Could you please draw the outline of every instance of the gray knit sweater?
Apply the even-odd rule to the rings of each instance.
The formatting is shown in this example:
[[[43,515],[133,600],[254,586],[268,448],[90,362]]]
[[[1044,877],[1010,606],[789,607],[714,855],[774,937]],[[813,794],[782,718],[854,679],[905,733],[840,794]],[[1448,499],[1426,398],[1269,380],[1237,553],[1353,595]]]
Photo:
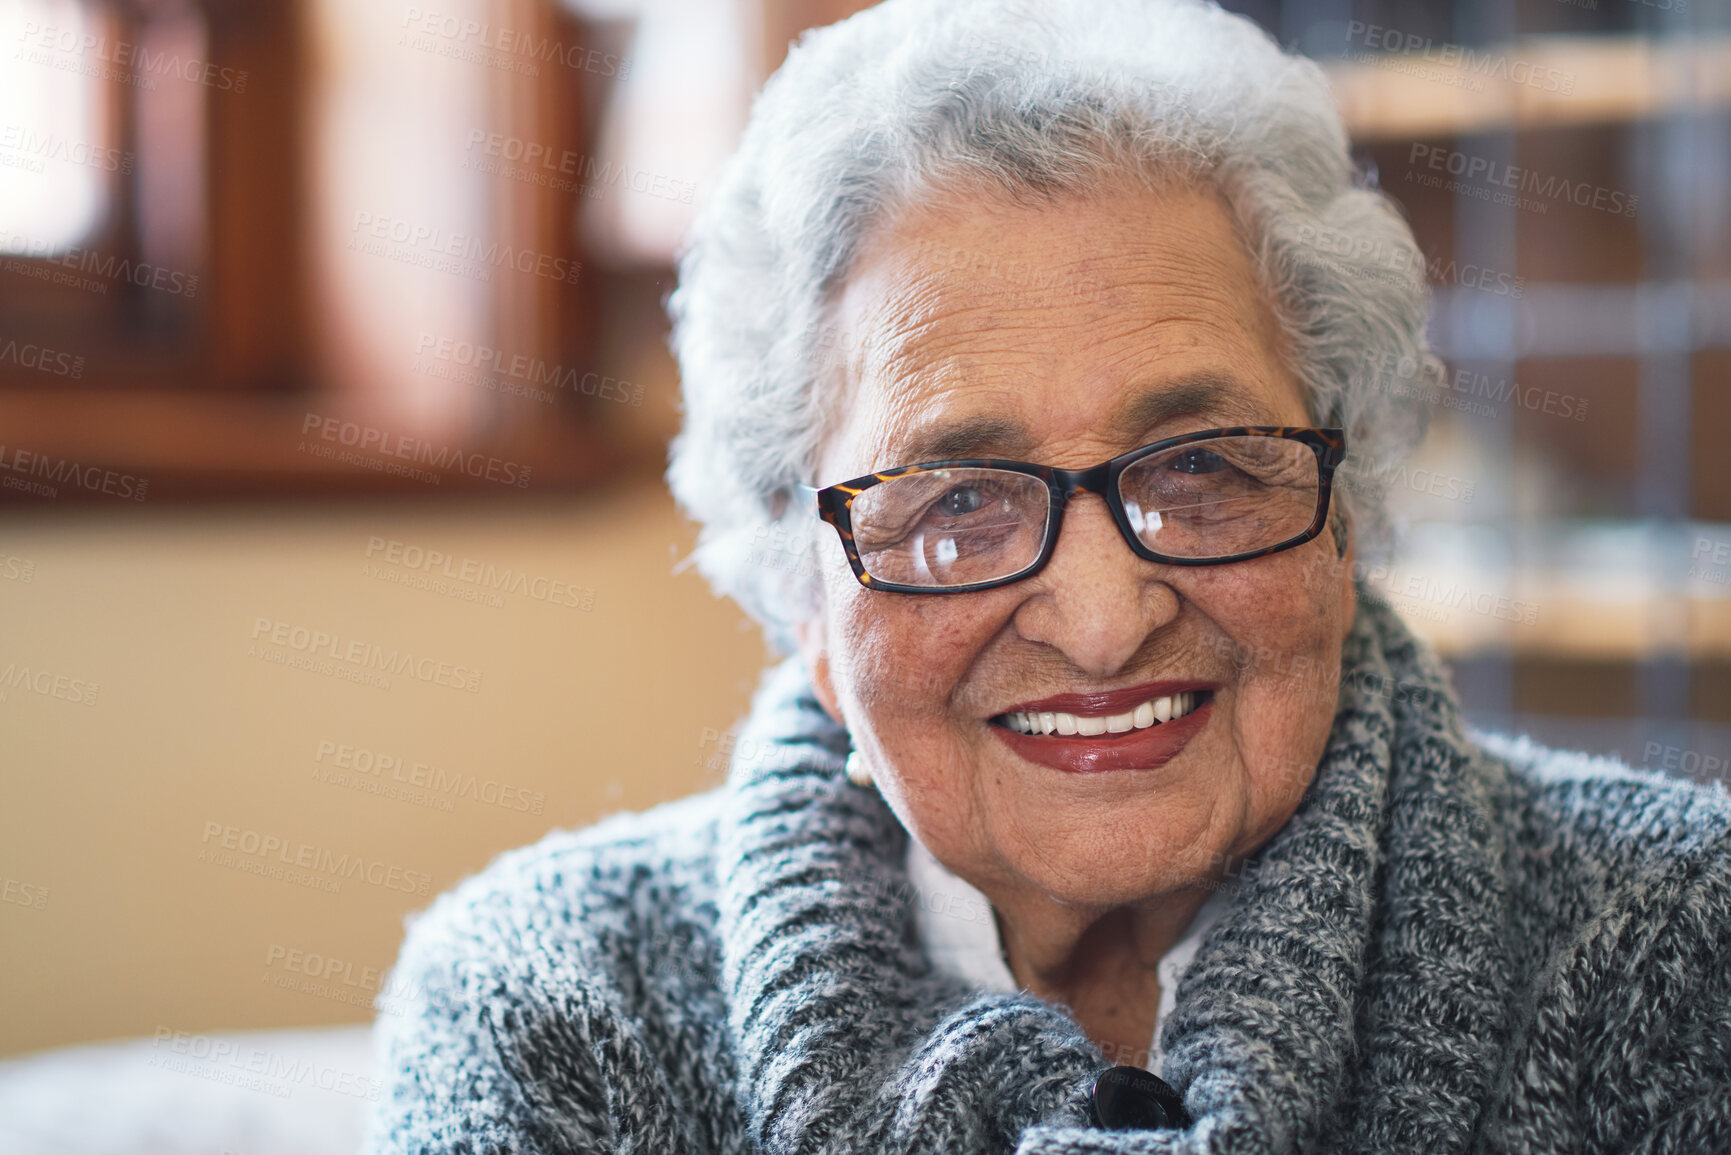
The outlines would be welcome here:
[[[1106,1063],[1064,1010],[1025,994],[985,994],[933,969],[918,944],[903,865],[907,834],[876,793],[850,785],[840,771],[849,740],[819,709],[796,659],[767,674],[746,729],[777,754],[735,764],[725,788],[512,851],[412,920],[394,983],[418,993],[403,1016],[378,1020],[388,1088],[372,1121],[369,1150],[664,1155],[749,1152],[1070,1155],[1140,1152],[1535,1152],[1731,1152],[1731,797],[1708,789],[1506,739],[1466,735],[1438,664],[1388,610],[1361,592],[1361,609],[1345,648],[1338,714],[1317,776],[1293,817],[1249,863],[1230,907],[1205,935],[1163,1032],[1164,1070],[1196,1121],[1188,1131],[1103,1131],[1087,1125],[1086,1087]]]

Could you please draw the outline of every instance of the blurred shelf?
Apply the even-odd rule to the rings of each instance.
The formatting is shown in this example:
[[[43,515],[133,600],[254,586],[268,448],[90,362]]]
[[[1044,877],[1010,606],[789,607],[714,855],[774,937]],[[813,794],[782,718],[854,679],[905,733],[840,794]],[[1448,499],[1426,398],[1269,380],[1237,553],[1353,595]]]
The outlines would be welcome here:
[[[1495,296],[1460,286],[1434,286],[1430,334],[1435,351],[1445,359],[1511,359],[1540,356],[1592,357],[1687,353],[1700,349],[1731,347],[1731,279],[1620,284],[1526,284],[1519,298]]]
[[[1455,658],[1486,654],[1596,661],[1641,661],[1673,657],[1695,662],[1731,660],[1731,524],[1659,523],[1570,523],[1503,527],[1433,523],[1413,527],[1396,562],[1366,569],[1366,585],[1386,599],[1441,654]]]
[[[579,421],[544,422],[496,436],[404,430],[373,412],[329,399],[170,393],[151,390],[79,392],[4,390],[0,400],[0,510],[20,512],[80,505],[228,498],[468,494],[507,495],[575,490],[628,472],[652,474],[662,466],[660,453],[627,444]],[[345,424],[374,437],[366,443],[344,444]],[[320,437],[325,425],[306,430],[313,417],[338,423],[333,437]]]
[[[1720,33],[1661,39],[1633,36],[1545,36],[1522,39],[1512,44],[1472,48],[1432,41],[1416,52],[1365,51],[1323,64],[1349,132],[1356,142],[1429,138],[1514,128],[1525,129],[1628,122],[1680,111],[1731,108],[1731,35]]]

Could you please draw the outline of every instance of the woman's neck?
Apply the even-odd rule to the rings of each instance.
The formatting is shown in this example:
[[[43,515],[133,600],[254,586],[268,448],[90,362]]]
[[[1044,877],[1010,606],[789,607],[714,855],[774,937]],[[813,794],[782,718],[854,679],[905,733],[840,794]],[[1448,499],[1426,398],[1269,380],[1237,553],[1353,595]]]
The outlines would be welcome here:
[[[1040,997],[1064,1005],[1111,1062],[1146,1067],[1161,995],[1156,965],[1183,937],[1211,893],[1209,886],[1198,886],[1132,905],[1095,911],[1062,904],[1041,896],[994,905],[1006,961],[1017,982]]]

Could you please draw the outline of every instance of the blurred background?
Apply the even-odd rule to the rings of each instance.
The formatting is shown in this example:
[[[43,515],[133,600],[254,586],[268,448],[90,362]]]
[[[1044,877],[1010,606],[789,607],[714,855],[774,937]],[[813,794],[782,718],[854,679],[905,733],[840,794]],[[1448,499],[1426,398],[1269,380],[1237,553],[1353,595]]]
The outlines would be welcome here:
[[[0,931],[0,1056],[132,1035],[147,1040],[115,1069],[190,1094],[222,1080],[160,1069],[222,1031],[363,1023],[414,996],[385,985],[407,915],[506,848],[717,784],[766,649],[754,627],[680,564],[695,538],[659,481],[679,409],[662,308],[680,238],[742,126],[752,93],[800,31],[865,7],[849,0],[133,0],[0,0]],[[1329,71],[1363,171],[1406,207],[1435,288],[1434,339],[1451,372],[1445,388],[1411,387],[1434,427],[1417,460],[1386,478],[1401,518],[1399,555],[1365,574],[1449,659],[1473,721],[1693,778],[1731,774],[1731,0],[1275,0],[1233,5]],[[365,1050],[355,1044],[336,1115],[366,1099]],[[287,1085],[304,1116],[323,1089]],[[1411,367],[1365,366],[1395,386]]]

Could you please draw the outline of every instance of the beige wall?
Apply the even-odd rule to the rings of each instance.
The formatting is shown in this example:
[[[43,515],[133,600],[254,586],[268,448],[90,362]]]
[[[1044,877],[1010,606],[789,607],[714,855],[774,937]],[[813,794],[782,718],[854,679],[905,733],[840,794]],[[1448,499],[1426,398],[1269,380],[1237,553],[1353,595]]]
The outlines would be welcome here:
[[[391,506],[358,509],[126,510],[0,523],[0,898],[0,1054],[153,1030],[257,1027],[370,1020],[367,968],[388,968],[400,941],[403,917],[503,850],[620,809],[636,809],[718,783],[713,735],[737,721],[766,658],[759,633],[691,571],[672,573],[694,534],[658,488],[521,511]],[[379,579],[364,572],[372,538],[394,540],[476,563],[594,590],[589,611],[513,592],[497,608]],[[382,689],[266,660],[259,618],[359,642],[482,673],[475,694],[396,673]],[[405,765],[353,778],[377,786],[411,787],[417,761],[444,772],[446,791],[398,799],[318,778],[322,742],[399,757]],[[242,870],[240,864],[281,863],[285,850],[248,854],[249,832],[309,857],[318,888]],[[324,991],[283,988],[291,950],[343,962]],[[545,795],[540,815],[514,808],[537,793]],[[209,824],[237,828],[229,852]],[[399,890],[428,875],[427,896]],[[342,855],[366,865],[343,878]]]

